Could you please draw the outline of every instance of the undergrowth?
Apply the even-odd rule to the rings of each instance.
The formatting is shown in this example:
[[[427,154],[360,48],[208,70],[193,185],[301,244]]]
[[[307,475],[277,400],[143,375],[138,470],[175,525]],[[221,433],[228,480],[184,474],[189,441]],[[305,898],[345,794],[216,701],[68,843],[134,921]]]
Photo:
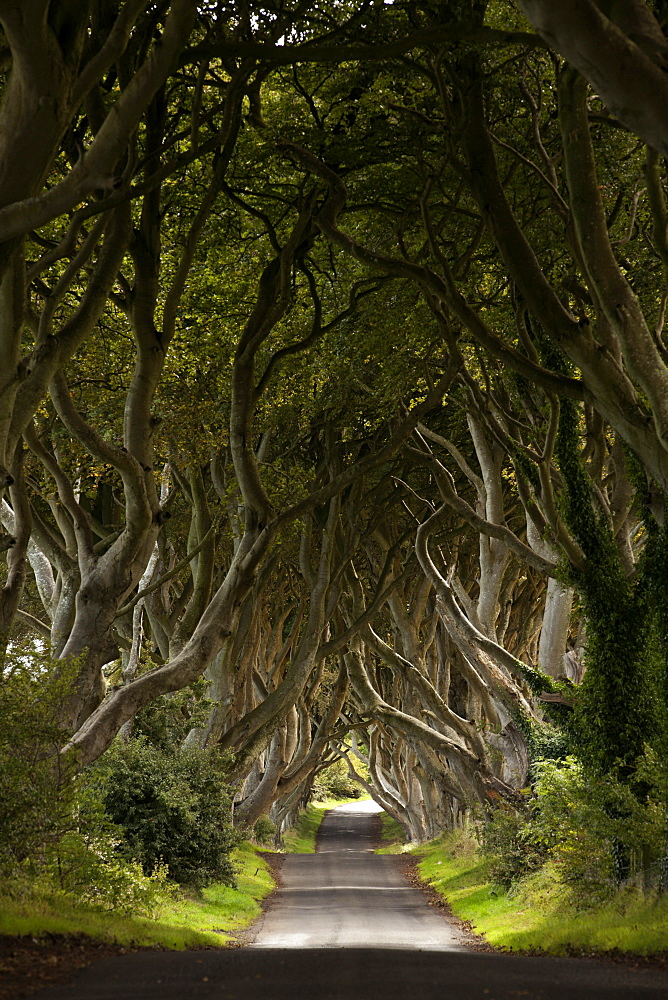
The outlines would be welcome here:
[[[646,955],[664,952],[668,949],[668,894],[644,894],[636,888],[626,887],[604,901],[585,908],[580,900],[576,903],[569,888],[560,882],[551,862],[506,890],[493,879],[491,860],[482,854],[471,832],[460,830],[444,835],[431,843],[411,849],[418,857],[421,877],[447,900],[456,916],[471,923],[473,929],[495,947],[512,950],[540,951],[560,955],[581,951],[589,953],[616,950]]]
[[[201,890],[182,891],[166,897],[156,911],[153,918],[133,916],[82,903],[45,888],[14,885],[8,893],[0,896],[0,934],[41,936],[47,934],[86,934],[95,939],[130,946],[159,946],[174,949],[220,946],[228,943],[234,934],[252,922],[262,912],[259,903],[275,886],[266,864],[254,845],[244,842],[233,851],[232,860],[236,873],[236,889],[221,883],[214,883]]]

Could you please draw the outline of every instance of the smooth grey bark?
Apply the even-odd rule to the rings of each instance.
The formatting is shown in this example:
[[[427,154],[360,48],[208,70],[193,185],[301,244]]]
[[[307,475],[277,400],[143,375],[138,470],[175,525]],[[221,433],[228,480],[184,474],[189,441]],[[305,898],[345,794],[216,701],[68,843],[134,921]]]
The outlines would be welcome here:
[[[666,435],[666,366],[655,343],[648,336],[639,303],[611,253],[592,154],[585,94],[569,72],[563,74],[560,89],[560,114],[565,136],[565,163],[572,193],[571,206],[579,244],[573,251],[576,259],[583,253],[586,272],[595,277],[603,299],[593,321],[578,318],[564,305],[541,267],[535,251],[513,211],[499,175],[494,147],[487,124],[480,67],[474,64],[462,82],[465,115],[464,138],[472,190],[510,276],[517,285],[532,315],[537,317],[546,333],[580,369],[586,391],[581,398],[592,404],[638,456],[647,470],[664,488],[668,486],[668,439]],[[650,417],[641,404],[632,378],[637,375],[640,386],[645,384],[655,407]],[[484,346],[472,317],[469,328]],[[640,322],[637,342],[632,335],[636,319]],[[628,369],[619,363],[620,347]],[[519,370],[514,358],[507,359],[511,367]],[[551,392],[549,385],[543,380],[543,387]]]
[[[566,654],[569,633],[571,612],[574,596],[573,588],[565,586],[551,577],[547,585],[538,652],[538,668],[554,678],[565,676],[566,672],[564,659]]]
[[[517,4],[531,22],[541,37],[585,77],[610,111],[628,128],[664,156],[668,154],[668,80],[666,76],[668,61],[668,44],[661,27],[648,4],[639,0],[562,0],[557,4],[548,0],[517,0]]]

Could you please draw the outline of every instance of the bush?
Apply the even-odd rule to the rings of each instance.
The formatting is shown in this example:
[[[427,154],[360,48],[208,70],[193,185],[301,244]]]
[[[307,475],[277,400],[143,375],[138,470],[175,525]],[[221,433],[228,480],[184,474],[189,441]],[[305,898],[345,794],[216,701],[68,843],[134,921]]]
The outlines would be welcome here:
[[[277,829],[275,825],[267,815],[262,815],[256,822],[253,827],[253,838],[257,843],[264,844],[273,843],[276,837]]]
[[[532,824],[530,815],[520,813],[506,804],[501,804],[496,809],[490,821],[483,827],[481,840],[483,851],[491,860],[490,873],[495,882],[507,889],[523,877],[534,872],[544,864],[547,859],[547,848],[537,836]]]
[[[175,887],[167,882],[168,872],[166,865],[159,865],[149,873],[144,872],[139,862],[127,856],[122,830],[109,819],[100,796],[101,786],[83,775],[73,785],[72,807],[70,811],[70,828],[43,848],[38,859],[30,858],[17,870],[14,884],[19,890],[28,877],[48,895],[55,893],[75,902],[134,915],[154,918],[162,905],[173,895]]]
[[[483,850],[492,859],[492,876],[507,888],[549,860],[561,883],[569,889],[572,903],[578,906],[596,905],[613,895],[623,882],[637,880],[644,887],[660,886],[663,873],[667,838],[665,771],[655,754],[648,751],[629,783],[623,783],[612,776],[592,777],[575,758],[536,761],[534,796],[523,814],[506,805],[499,806],[482,834]]]
[[[124,859],[118,852],[123,839],[110,835],[73,832],[64,835],[46,857],[46,874],[63,895],[77,902],[136,916],[156,917],[161,906],[173,895],[174,887],[167,882],[168,871],[166,865],[159,865],[147,876],[138,862]]]
[[[214,879],[234,885],[234,871],[228,855],[238,840],[229,823],[230,805],[221,758],[202,750],[156,749],[143,738],[117,743],[105,757],[77,779],[72,771],[63,771],[59,750],[64,738],[58,723],[58,709],[79,663],[56,663],[32,649],[15,651],[3,661],[0,676],[0,875],[5,892],[25,894],[31,885],[98,906],[151,916],[165,898],[167,877],[199,888]]]
[[[611,775],[595,778],[584,770],[581,763],[570,757],[561,762],[543,761],[536,764],[537,779],[535,788],[538,806],[535,819],[536,835],[546,844],[563,883],[570,887],[574,902],[583,905],[600,902],[612,895],[623,881],[632,880],[634,876],[646,883],[651,868],[656,869],[658,879],[666,849],[667,824],[664,770],[654,753],[649,750],[641,760],[631,782],[623,783]]]
[[[142,737],[125,742],[118,740],[95,768],[97,780],[102,782],[102,798],[109,816],[121,829],[128,853],[141,864],[145,874],[149,874],[165,864],[172,880],[198,888],[216,880],[231,886],[235,884],[234,870],[229,855],[240,839],[230,825],[230,801],[221,757],[201,748],[177,748],[167,751],[154,747]]]
[[[0,674],[0,832],[0,876],[6,875],[25,859],[38,855],[72,826],[73,777],[62,772],[59,750],[63,735],[57,721],[58,707],[70,678],[64,668],[59,679],[54,679],[54,665],[50,659],[30,650],[5,657]],[[77,668],[76,662],[67,669],[71,672]]]

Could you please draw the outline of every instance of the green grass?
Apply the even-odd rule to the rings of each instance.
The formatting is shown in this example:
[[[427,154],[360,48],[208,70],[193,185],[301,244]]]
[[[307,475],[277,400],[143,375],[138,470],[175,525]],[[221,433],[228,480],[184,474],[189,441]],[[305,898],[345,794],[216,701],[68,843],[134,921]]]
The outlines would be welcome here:
[[[462,832],[455,832],[411,850],[420,857],[419,870],[422,876],[446,899],[457,916],[470,922],[476,932],[483,935],[492,946],[513,950],[540,950],[552,954],[565,954],[574,950],[603,952],[615,949],[646,955],[668,950],[668,896],[644,897],[636,891],[623,890],[606,903],[587,910],[577,909],[570,903],[567,890],[556,881],[548,866],[507,892],[494,885],[490,877],[489,864],[478,852],[472,839]]]
[[[283,839],[283,848],[286,853],[314,853],[318,830],[326,812],[351,800],[337,799],[328,799],[322,801],[312,802],[301,812],[294,827],[286,833]]]
[[[159,946],[171,949],[223,946],[261,914],[260,901],[274,888],[275,883],[256,845],[245,842],[231,854],[237,870],[237,888],[233,889],[220,884],[211,885],[197,895],[183,893],[163,904],[154,919],[130,916],[75,902],[54,891],[36,889],[10,895],[0,893],[0,934],[8,935],[85,934],[92,938],[125,946]],[[348,800],[332,799],[312,804],[301,814],[296,827],[285,836],[285,850],[292,853],[314,853],[318,827],[326,812]]]
[[[374,853],[386,855],[391,855],[403,853],[407,849],[406,842],[406,834],[402,826],[392,817],[386,812],[380,813],[382,826],[381,831],[381,846]]]
[[[232,855],[238,872],[236,890],[217,883],[205,888],[199,898],[178,898],[165,904],[155,919],[131,917],[69,902],[60,896],[32,895],[19,899],[0,897],[0,934],[40,936],[47,933],[60,934],[85,934],[95,939],[126,945],[159,946],[174,949],[220,946],[229,942],[234,934],[252,922],[261,912],[259,901],[273,889],[274,882],[266,864],[253,845],[245,841]]]

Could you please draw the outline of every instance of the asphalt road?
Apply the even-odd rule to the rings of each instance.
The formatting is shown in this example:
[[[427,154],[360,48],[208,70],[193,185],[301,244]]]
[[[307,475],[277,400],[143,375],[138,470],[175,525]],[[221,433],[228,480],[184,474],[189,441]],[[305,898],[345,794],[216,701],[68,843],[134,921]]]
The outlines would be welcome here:
[[[663,973],[589,960],[527,957],[475,952],[445,919],[430,909],[421,893],[404,882],[393,859],[371,854],[371,816],[367,806],[336,810],[325,818],[317,855],[287,856],[282,873],[283,887],[271,908],[256,926],[250,945],[241,948],[194,952],[144,952],[103,960],[76,976],[71,985],[39,992],[38,1000],[302,1000],[521,1000],[668,1000],[668,978]]]
[[[422,893],[410,885],[402,875],[394,857],[373,855],[372,816],[380,810],[373,802],[364,801],[337,808],[327,814],[321,826],[317,853],[310,855],[287,855],[281,870],[282,888],[279,899],[256,925],[253,946],[265,948],[396,948],[450,950],[463,947],[463,939],[455,927],[429,908]]]

